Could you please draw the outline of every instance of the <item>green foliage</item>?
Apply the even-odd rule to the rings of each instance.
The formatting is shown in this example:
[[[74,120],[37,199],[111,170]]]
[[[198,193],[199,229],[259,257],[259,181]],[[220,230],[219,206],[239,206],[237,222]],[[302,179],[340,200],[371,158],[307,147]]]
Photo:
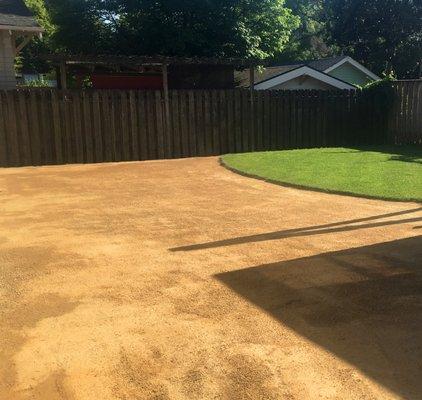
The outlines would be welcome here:
[[[416,77],[418,73],[418,66],[421,58],[422,38],[422,2],[418,0],[325,0],[326,19],[327,29],[331,38],[331,42],[376,73],[379,74],[384,71],[394,70],[400,78],[411,77]]]
[[[54,50],[62,52],[93,54],[112,52],[116,50],[113,46],[113,31],[111,25],[107,23],[107,19],[102,8],[105,3],[100,0],[45,0],[51,20],[55,27],[55,29],[51,37],[52,46]]]
[[[55,49],[72,53],[100,53],[125,54],[195,56],[236,56],[262,59],[282,50],[288,41],[292,30],[298,26],[299,21],[288,8],[284,7],[283,0],[137,0],[126,1],[115,0],[45,0],[53,28],[49,39]]]
[[[384,71],[394,69],[400,78],[414,78],[419,76],[419,67],[422,57],[422,0],[286,0],[286,6],[291,8],[301,19],[300,27],[292,33],[292,39],[281,54],[276,57],[275,61],[314,59],[343,53],[351,56],[379,75]]]
[[[36,80],[32,80],[28,82],[21,86],[28,87],[50,87],[50,85],[48,81],[43,78]]]
[[[24,0],[27,6],[36,16],[38,22],[44,29],[48,38],[50,36],[55,32],[56,26],[52,23],[50,15],[46,7],[44,0]]]
[[[422,0],[285,0],[237,0],[29,0],[25,0],[27,4],[36,14],[39,22],[45,29],[43,41],[36,39],[24,49],[20,62],[25,70],[44,70],[47,66],[35,56],[40,53],[59,52],[94,54],[131,54],[189,56],[245,57],[259,59],[271,58],[274,62],[313,59],[344,53],[351,56],[378,74],[394,69],[400,78],[418,77],[422,43]]]
[[[300,24],[297,29],[293,31],[291,39],[285,49],[275,57],[275,63],[294,60],[308,60],[322,58],[336,54],[336,46],[328,45],[328,33],[326,27],[326,22],[324,16],[324,0],[286,0],[286,6],[292,10],[294,14],[300,18]]]
[[[110,12],[120,17],[114,20],[119,37],[121,49],[124,53],[149,54],[160,54],[194,56],[228,56],[251,57],[261,59],[271,56],[276,52],[281,50],[287,42],[291,32],[298,24],[298,19],[292,15],[291,11],[283,6],[283,0],[181,0],[176,2],[172,0],[153,1],[149,0],[135,0],[131,2],[117,2]]]
[[[50,15],[46,7],[44,0],[25,0],[25,2],[28,7],[35,15],[39,24],[44,28],[43,36],[42,38],[34,37],[28,45],[24,47],[23,51],[20,54],[16,61],[16,66],[21,70],[32,72],[45,72],[49,70],[49,67],[45,61],[41,60],[36,56],[41,53],[47,53],[52,46],[51,38],[55,31],[55,27],[51,20]]]
[[[396,91],[394,89],[392,84],[396,79],[394,73],[390,71],[390,73],[383,73],[383,79],[376,81],[370,82],[362,88],[363,99],[367,100],[371,99],[376,107],[373,109],[377,112],[382,115],[389,115],[389,114],[397,99]]]

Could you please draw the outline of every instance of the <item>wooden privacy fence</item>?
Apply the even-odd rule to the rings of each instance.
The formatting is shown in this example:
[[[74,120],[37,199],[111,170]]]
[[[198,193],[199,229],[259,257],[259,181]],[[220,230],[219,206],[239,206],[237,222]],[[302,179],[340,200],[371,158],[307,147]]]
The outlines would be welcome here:
[[[254,91],[252,98],[249,90],[221,90],[169,91],[168,103],[161,91],[124,91],[88,90],[68,91],[37,89],[0,91],[0,166],[35,165],[172,158],[223,154],[230,152],[243,152],[261,150],[383,143],[388,140],[386,118],[377,111],[376,101],[355,91]]]
[[[416,80],[398,81],[393,83],[393,87],[396,95],[396,101],[391,114],[389,122],[389,130],[392,138],[392,142],[396,144],[407,144],[409,143],[422,144],[422,79]]]

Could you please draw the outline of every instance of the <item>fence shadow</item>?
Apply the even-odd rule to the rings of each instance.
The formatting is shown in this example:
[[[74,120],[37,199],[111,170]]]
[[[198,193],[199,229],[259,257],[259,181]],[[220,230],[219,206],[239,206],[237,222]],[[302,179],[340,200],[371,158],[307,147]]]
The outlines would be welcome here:
[[[245,236],[210,242],[189,245],[168,249],[173,252],[182,251],[188,251],[205,249],[256,242],[283,239],[281,238],[308,236],[330,233],[357,230],[406,223],[422,222],[422,216],[403,219],[381,221],[381,219],[416,213],[422,211],[422,207],[414,208],[413,209],[361,218],[319,225],[283,230],[260,234]]]
[[[405,398],[413,399],[420,398],[422,391],[421,369],[422,349],[422,314],[421,310],[422,290],[422,236],[384,243],[258,266],[215,275],[217,279],[285,325],[359,369],[367,376]]]

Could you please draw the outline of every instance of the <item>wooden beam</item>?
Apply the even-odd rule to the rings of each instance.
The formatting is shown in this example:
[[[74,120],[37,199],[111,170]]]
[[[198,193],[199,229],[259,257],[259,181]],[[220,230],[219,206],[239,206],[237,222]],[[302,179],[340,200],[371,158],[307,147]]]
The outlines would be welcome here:
[[[33,36],[34,35],[30,33],[26,35],[25,35],[23,40],[19,45],[15,47],[15,55],[18,55],[23,48],[30,42]]]
[[[40,27],[27,27],[11,25],[2,25],[1,28],[1,30],[5,30],[21,32],[31,32],[40,33],[44,32],[44,29]]]
[[[254,88],[254,71],[255,69],[253,65],[252,64],[249,68],[249,75],[250,87],[250,91],[253,92]]]
[[[250,93],[251,103],[253,104],[254,85],[254,70],[255,70],[253,65],[252,64],[249,68],[249,80],[250,84],[249,89],[250,87]]]
[[[216,65],[221,65],[232,66],[238,68],[248,68],[251,62],[242,59],[224,58],[195,58],[177,57],[155,56],[135,56],[101,55],[80,55],[58,54],[47,54],[39,56],[43,59],[55,62],[65,61],[69,64],[84,64],[88,63],[101,64],[112,64],[131,65],[135,66],[144,65],[162,66],[163,64],[170,65],[205,65],[209,66]]]
[[[66,63],[65,61],[61,61],[60,64],[60,87],[62,90],[66,90],[67,88],[67,78],[66,67]]]

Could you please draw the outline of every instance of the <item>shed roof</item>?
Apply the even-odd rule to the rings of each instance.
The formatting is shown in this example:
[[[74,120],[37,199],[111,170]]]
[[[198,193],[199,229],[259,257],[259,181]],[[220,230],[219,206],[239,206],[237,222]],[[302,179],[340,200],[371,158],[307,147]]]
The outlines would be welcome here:
[[[257,90],[261,90],[270,89],[276,86],[295,78],[302,76],[309,76],[313,78],[323,82],[335,88],[342,89],[356,89],[356,86],[340,79],[329,75],[322,71],[313,68],[308,65],[302,65],[278,75],[276,75],[258,83],[255,87]]]
[[[306,65],[310,67],[319,71],[325,71],[329,68],[338,63],[344,59],[348,58],[348,56],[342,55],[338,56],[328,58],[313,60],[308,61],[304,61],[300,64],[305,65]]]
[[[298,64],[296,65],[292,64],[290,65],[285,65],[279,66],[267,67],[261,70],[255,70],[254,80],[256,84],[269,79],[276,76],[297,68],[302,65]],[[235,71],[235,80],[239,87],[249,87],[250,83],[249,75],[249,71],[245,70],[240,71]]]
[[[31,30],[38,31],[42,30],[38,24],[34,16],[30,11],[22,0],[0,0],[0,29],[12,29],[19,30],[21,27],[24,30]]]
[[[340,55],[342,56],[338,56],[327,58],[314,60],[296,61],[277,66],[267,67],[261,71],[255,71],[255,84],[265,81],[271,78],[298,68],[302,66],[308,66],[313,69],[323,72],[334,65],[347,58],[347,56]],[[239,86],[243,87],[247,87],[250,85],[249,78],[249,71],[238,71],[235,78]]]

